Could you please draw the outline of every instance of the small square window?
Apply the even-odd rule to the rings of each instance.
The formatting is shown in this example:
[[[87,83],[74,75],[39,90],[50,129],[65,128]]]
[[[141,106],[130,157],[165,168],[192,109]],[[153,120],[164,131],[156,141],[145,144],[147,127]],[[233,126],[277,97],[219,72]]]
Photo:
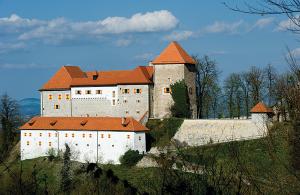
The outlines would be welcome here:
[[[125,110],[125,114],[129,114],[129,113],[128,109],[126,112]]]
[[[136,100],[137,103],[140,103],[140,100]]]
[[[165,88],[164,89],[164,93],[168,93],[167,94],[171,93],[171,88],[167,87]]]
[[[27,136],[27,133],[24,133],[24,136]]]
[[[51,147],[52,146],[52,142],[49,142],[49,146]]]
[[[32,135],[32,133],[29,133],[30,138]]]
[[[102,94],[102,90],[96,90],[96,94]]]
[[[62,95],[60,93],[58,96],[58,100],[61,100],[62,99]]]
[[[85,94],[91,94],[91,90],[87,90],[86,89]]]
[[[30,142],[28,140],[26,144],[27,144],[28,147],[30,144]]]
[[[75,136],[74,132],[73,134],[72,132],[72,138],[76,137]]]
[[[139,136],[139,141],[141,141],[141,136]]]
[[[104,134],[101,134],[101,138],[104,138]]]
[[[115,99],[114,98],[112,101],[112,105],[114,105],[115,107],[116,103]]]
[[[116,95],[115,91],[112,91],[112,97],[114,98]]]
[[[65,137],[68,137],[68,135],[69,134],[65,133]]]
[[[140,89],[134,89],[134,93],[137,94],[139,94],[143,91]]]
[[[70,94],[66,94],[66,100],[70,100]]]
[[[114,147],[114,145],[111,146]]]
[[[89,134],[89,138],[92,138],[92,134]]]
[[[87,144],[87,147],[89,147],[89,144]]]
[[[53,98],[53,97],[50,93],[48,96],[49,101],[50,100],[54,99]]]
[[[42,137],[42,133],[39,133],[39,136]]]
[[[85,138],[85,134],[82,134],[82,137]]]
[[[130,90],[128,89],[122,89],[122,93],[125,94],[129,94],[130,92]]]
[[[135,112],[138,114],[140,114],[140,111],[138,110]]]
[[[41,141],[38,142],[39,146],[43,145],[42,144]]]
[[[126,103],[129,101],[125,100],[122,102]]]
[[[111,134],[108,134],[108,138],[111,138]]]
[[[130,135],[127,135],[127,139],[130,139]]]
[[[48,137],[51,137],[51,133],[48,133]]]
[[[81,90],[76,90],[75,93],[77,95],[81,95],[82,94]]]

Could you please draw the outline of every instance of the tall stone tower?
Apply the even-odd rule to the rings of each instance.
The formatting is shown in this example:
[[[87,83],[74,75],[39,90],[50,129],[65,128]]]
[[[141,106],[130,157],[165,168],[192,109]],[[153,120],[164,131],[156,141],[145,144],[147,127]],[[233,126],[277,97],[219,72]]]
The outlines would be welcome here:
[[[176,42],[171,42],[163,52],[149,64],[154,67],[154,77],[153,79],[154,83],[151,95],[152,97],[150,101],[151,105],[150,111],[151,109],[150,117],[158,118],[162,118],[167,117],[171,115],[170,108],[173,103],[174,103],[170,93],[171,93],[170,85],[176,82],[184,79],[187,86],[190,102],[192,114],[192,118],[196,118],[197,113],[196,98],[196,73],[195,62],[180,45]]]

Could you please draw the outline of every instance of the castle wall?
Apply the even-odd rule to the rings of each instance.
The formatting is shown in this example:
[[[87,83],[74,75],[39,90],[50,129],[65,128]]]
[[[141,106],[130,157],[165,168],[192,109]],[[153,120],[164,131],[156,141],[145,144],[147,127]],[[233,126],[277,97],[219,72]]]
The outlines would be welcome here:
[[[72,131],[64,130],[66,131],[42,130],[21,130],[21,160],[30,159],[44,156],[48,156],[51,149],[56,153],[59,151],[65,151],[65,144],[69,145],[71,152],[71,159],[80,162],[94,162],[107,163],[111,162],[115,164],[119,164],[119,159],[128,149],[137,150],[141,153],[146,152],[146,146],[145,133],[143,132],[110,131]]]
[[[64,91],[42,91],[41,94],[41,116],[58,116],[56,117],[65,116],[71,116],[71,98],[70,91],[68,90]],[[69,96],[69,100],[67,97],[67,94]],[[58,108],[55,106],[58,105]]]

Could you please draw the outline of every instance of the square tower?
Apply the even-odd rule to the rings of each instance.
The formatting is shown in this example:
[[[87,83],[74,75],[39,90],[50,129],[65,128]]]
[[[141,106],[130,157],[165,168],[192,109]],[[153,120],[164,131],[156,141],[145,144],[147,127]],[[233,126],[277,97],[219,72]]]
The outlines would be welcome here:
[[[152,92],[151,109],[152,110],[151,117],[158,118],[162,118],[171,116],[170,108],[174,102],[172,98],[171,93],[170,85],[175,83],[178,81],[184,80],[188,89],[188,93],[190,102],[191,116],[192,118],[196,118],[197,114],[196,95],[196,73],[195,62],[193,58],[189,56],[185,50],[176,42],[171,42],[158,57],[153,60],[150,65],[154,67],[154,73],[153,82],[154,84]]]

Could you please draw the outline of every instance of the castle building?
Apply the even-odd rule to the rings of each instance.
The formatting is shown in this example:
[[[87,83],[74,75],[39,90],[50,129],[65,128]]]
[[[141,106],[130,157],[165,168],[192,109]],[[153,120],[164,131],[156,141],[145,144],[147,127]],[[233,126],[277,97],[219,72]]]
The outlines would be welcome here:
[[[171,115],[170,108],[173,103],[170,85],[183,79],[187,86],[193,119],[197,117],[196,100],[196,73],[195,62],[177,42],[171,42],[167,48],[147,66],[139,66],[131,70],[103,71],[92,71],[84,72],[77,66],[62,66],[49,81],[44,84],[40,90],[41,100],[41,116],[32,119],[20,128],[21,132],[21,160],[45,156],[52,148],[56,151],[63,150],[66,142],[77,155],[73,160],[95,162],[109,162],[118,163],[120,156],[129,149],[137,150],[141,153],[146,151],[145,132],[149,130],[141,124],[146,122],[149,118],[165,118]]]

